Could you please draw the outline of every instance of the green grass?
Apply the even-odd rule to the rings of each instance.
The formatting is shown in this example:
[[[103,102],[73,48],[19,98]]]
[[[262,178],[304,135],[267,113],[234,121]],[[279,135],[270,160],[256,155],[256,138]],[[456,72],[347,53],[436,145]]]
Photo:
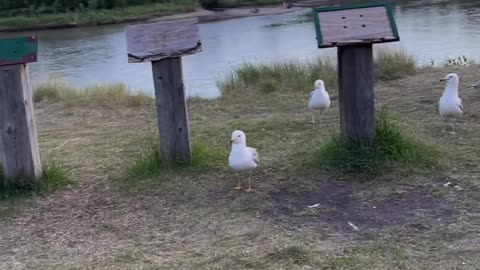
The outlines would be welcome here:
[[[17,179],[14,184],[5,185],[6,182],[1,171],[0,172],[0,201],[3,200],[24,196],[40,195],[52,193],[59,188],[72,183],[69,173],[62,165],[52,160],[42,165],[42,173],[38,182],[32,185],[31,183],[26,184],[26,182],[21,179]]]
[[[75,12],[54,14],[45,14],[34,16],[21,16],[0,18],[0,28],[5,29],[13,29],[21,27],[35,26],[37,27],[42,25],[49,26],[74,24],[79,26],[107,24],[112,23],[117,23],[137,17],[144,17],[160,15],[165,15],[193,11],[195,8],[195,1],[191,0],[178,0],[165,3],[159,3],[121,8],[110,10],[88,10]]]
[[[325,83],[327,91],[336,92],[338,87],[337,72],[336,66],[332,60],[320,58],[313,62],[302,62],[294,61],[282,63],[264,64],[258,64],[246,63],[240,66],[224,79],[217,81],[217,85],[223,94],[232,94],[241,92],[247,90],[258,92],[268,93],[282,90],[291,91],[310,92],[313,88],[313,83],[318,79],[322,79]],[[375,74],[377,79],[385,81],[403,78],[403,77],[415,74],[416,70],[416,62],[414,58],[403,51],[380,51],[375,60]]]
[[[228,153],[224,150],[217,147],[213,147],[200,141],[195,141],[192,146],[192,159],[190,163],[186,163],[178,162],[174,164],[172,168],[174,171],[193,172],[204,172],[218,167],[222,165],[227,157]],[[129,180],[144,179],[160,176],[166,169],[162,165],[162,161],[158,145],[151,143],[146,152],[137,160],[134,163],[128,170],[128,176]]]
[[[340,135],[336,135],[320,147],[315,154],[314,162],[315,166],[319,166],[339,172],[375,176],[399,170],[406,172],[431,168],[437,165],[439,154],[438,150],[434,147],[420,142],[411,135],[407,134],[397,119],[396,119],[385,109],[377,111],[376,120],[375,138],[371,146],[354,141],[347,142],[342,139]]]
[[[149,104],[153,102],[152,98],[142,93],[132,93],[124,84],[98,85],[82,89],[78,89],[74,88],[66,82],[57,78],[51,78],[45,83],[38,86],[33,93],[33,101],[36,102],[48,101],[55,102],[63,102],[67,104],[82,103],[93,103],[101,105],[124,105],[128,107],[138,107],[145,104]]]
[[[257,64],[247,63],[241,66],[225,79],[217,81],[217,85],[223,94],[231,94],[240,88],[249,87],[268,93],[276,90],[303,91],[313,88],[313,82],[319,78],[323,79],[328,87],[337,89],[336,69],[334,65],[330,60],[318,59],[317,61],[310,63],[293,62],[266,64]]]

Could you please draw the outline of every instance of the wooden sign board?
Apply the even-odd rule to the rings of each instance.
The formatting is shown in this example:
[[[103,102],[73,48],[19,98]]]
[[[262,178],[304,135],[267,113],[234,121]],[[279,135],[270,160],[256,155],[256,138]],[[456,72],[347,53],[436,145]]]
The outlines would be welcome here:
[[[180,20],[129,26],[127,29],[127,47],[129,63],[151,62],[169,58],[180,57],[184,55],[188,55],[193,54],[201,50],[201,44],[198,32],[198,19],[188,19],[184,20]]]
[[[321,48],[331,47],[351,44],[395,42],[400,40],[398,32],[393,16],[391,5],[388,3],[377,3],[373,4],[367,4],[319,8],[315,8],[313,12],[317,36],[318,47]]]
[[[35,36],[27,36],[27,37],[0,39],[0,66],[19,64],[26,63],[36,62],[37,60],[38,38]]]

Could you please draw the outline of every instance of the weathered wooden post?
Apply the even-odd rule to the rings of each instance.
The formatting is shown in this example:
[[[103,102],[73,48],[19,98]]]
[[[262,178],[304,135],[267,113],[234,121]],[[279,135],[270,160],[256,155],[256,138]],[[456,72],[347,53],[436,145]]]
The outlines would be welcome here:
[[[198,33],[198,25],[196,19],[182,20],[131,26],[127,28],[127,38],[129,62],[133,63],[146,62],[152,62],[153,78],[154,82],[160,139],[160,150],[162,161],[167,166],[176,161],[187,162],[191,160],[191,151],[185,90],[183,80],[181,56],[193,54],[201,50],[201,44]]]
[[[318,8],[313,9],[317,36],[318,48],[337,47],[340,114],[341,124],[341,132],[344,139],[362,142],[370,144],[373,142],[375,127],[374,84],[374,66],[372,48],[372,44],[377,43],[394,42],[400,40],[390,4],[386,3],[376,3],[359,5]]]
[[[33,62],[37,61],[37,36],[30,36],[28,37],[4,39],[0,40],[0,160],[2,172],[5,180],[4,185],[28,185],[38,180],[41,173],[41,167],[38,147],[31,87],[29,81],[29,77],[27,63]],[[21,180],[21,184],[16,182]]]

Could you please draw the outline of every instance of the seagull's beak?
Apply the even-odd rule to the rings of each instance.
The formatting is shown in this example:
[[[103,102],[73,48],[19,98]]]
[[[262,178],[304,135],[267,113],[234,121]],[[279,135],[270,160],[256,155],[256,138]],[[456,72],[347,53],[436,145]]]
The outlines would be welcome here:
[[[446,78],[442,78],[444,79],[440,79],[440,82],[448,81],[448,79]]]
[[[235,141],[235,139],[230,139],[230,143],[234,143]]]

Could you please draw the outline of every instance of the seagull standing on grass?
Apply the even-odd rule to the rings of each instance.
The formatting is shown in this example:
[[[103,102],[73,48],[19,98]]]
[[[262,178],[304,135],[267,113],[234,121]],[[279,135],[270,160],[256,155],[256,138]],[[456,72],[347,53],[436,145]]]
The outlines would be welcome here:
[[[246,142],[246,136],[244,132],[239,130],[237,130],[232,133],[231,139],[232,147],[229,157],[229,166],[233,169],[239,172],[246,171],[250,173],[248,180],[248,187],[247,192],[252,192],[251,183],[251,174],[253,170],[257,167],[259,161],[259,157],[256,148],[247,147]],[[239,178],[238,184],[235,190],[242,190],[241,179]]]
[[[444,78],[439,81],[445,81],[446,83],[444,92],[439,101],[439,110],[440,116],[444,119],[452,117],[460,117],[463,113],[463,108],[462,101],[459,97],[458,92],[459,80],[459,76],[455,73],[449,73]]]
[[[310,98],[308,104],[308,108],[311,110],[319,110],[320,112],[320,117],[324,111],[329,108],[331,101],[328,93],[325,89],[325,88],[323,80],[318,80],[316,81],[315,82],[315,90],[313,90],[310,94]],[[315,115],[316,114],[312,113],[312,123],[315,123]]]

